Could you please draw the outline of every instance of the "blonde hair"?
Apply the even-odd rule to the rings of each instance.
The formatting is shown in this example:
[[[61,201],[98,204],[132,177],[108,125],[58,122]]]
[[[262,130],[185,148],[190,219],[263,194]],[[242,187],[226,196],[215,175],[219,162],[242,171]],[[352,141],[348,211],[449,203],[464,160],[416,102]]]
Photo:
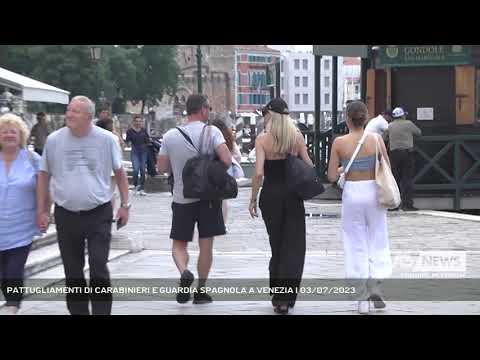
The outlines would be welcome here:
[[[268,122],[266,128],[267,132],[273,137],[273,152],[281,154],[286,154],[294,150],[296,144],[297,138],[297,128],[292,120],[289,115],[276,113],[276,112],[269,111],[268,118],[267,116]]]
[[[20,148],[27,148],[27,143],[30,133],[28,128],[24,121],[20,117],[12,113],[8,113],[0,117],[0,130],[6,126],[12,126],[18,129],[20,137]],[[2,150],[1,143],[0,145],[0,150]]]

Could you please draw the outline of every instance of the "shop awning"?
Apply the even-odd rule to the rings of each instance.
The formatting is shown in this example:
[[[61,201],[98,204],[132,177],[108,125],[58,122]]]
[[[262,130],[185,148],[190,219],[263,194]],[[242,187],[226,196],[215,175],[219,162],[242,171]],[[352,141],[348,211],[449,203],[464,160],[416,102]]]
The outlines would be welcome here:
[[[13,72],[0,67],[0,85],[6,87],[18,90],[22,92],[22,98],[24,101],[41,102],[68,104],[69,102],[69,96],[70,92],[60,89],[44,83],[19,74]]]

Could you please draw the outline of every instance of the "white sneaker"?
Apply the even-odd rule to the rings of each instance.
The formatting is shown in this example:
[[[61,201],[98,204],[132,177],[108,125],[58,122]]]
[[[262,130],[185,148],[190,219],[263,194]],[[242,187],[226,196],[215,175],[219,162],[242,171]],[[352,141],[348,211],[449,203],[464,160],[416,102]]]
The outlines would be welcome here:
[[[358,313],[361,314],[368,314],[369,312],[369,301],[358,301]]]
[[[0,312],[0,315],[17,315],[19,308],[15,306],[6,306],[2,308]]]
[[[140,196],[147,196],[147,195],[144,190],[140,190],[139,193]]]
[[[134,190],[135,188],[135,186],[133,185],[129,185],[128,189],[130,190]]]

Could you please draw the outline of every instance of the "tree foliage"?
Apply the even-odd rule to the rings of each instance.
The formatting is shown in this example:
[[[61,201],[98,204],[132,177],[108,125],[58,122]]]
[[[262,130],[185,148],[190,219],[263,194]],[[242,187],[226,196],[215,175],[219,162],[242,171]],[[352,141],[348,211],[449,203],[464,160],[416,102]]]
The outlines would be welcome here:
[[[76,95],[86,95],[93,99],[98,99],[100,88],[110,102],[114,102],[118,105],[128,100],[142,101],[142,112],[144,106],[152,106],[166,94],[172,94],[176,90],[178,69],[176,62],[176,46],[168,45],[122,45],[118,46],[108,45],[102,45],[102,59],[96,64],[90,57],[90,45],[0,45],[0,66],[7,69],[63,89],[70,91],[72,97]]]

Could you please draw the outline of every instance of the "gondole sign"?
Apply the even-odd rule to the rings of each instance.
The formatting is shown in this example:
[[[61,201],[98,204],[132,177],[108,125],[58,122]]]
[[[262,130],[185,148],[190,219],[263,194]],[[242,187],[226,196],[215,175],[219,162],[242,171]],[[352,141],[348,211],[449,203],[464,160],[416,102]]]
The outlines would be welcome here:
[[[466,64],[471,63],[471,50],[469,46],[457,45],[388,45],[379,47],[379,66],[395,67],[418,66],[442,66]]]

